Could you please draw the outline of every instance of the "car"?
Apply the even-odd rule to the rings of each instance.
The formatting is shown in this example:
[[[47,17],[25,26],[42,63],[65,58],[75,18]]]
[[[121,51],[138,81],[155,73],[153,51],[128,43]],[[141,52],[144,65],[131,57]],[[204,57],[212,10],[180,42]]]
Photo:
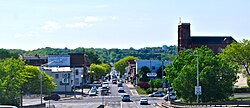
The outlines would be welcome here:
[[[122,101],[130,101],[130,95],[126,94],[127,95],[122,95],[121,97]]]
[[[117,79],[112,79],[112,83],[115,84],[117,84]]]
[[[166,94],[165,93],[161,91],[162,92],[156,92],[152,94],[149,94],[149,97],[162,97]]]
[[[100,84],[100,81],[93,81],[93,84]]]
[[[91,87],[90,91],[91,90],[96,91],[97,93],[97,88],[98,87],[95,86]]]
[[[124,92],[124,88],[123,87],[119,87],[118,90],[118,92]]]
[[[141,98],[140,101],[141,106],[143,104],[148,104],[148,99],[146,98]]]
[[[102,86],[109,86],[109,83],[108,82],[104,82],[103,81]]]
[[[117,87],[118,86],[119,87],[123,87],[123,84],[122,83],[118,83]]]
[[[47,96],[43,98],[43,99],[47,101],[47,100],[51,100],[58,101],[60,98],[61,97],[57,94],[51,94]]]
[[[89,91],[89,96],[96,96],[96,91],[92,90]]]

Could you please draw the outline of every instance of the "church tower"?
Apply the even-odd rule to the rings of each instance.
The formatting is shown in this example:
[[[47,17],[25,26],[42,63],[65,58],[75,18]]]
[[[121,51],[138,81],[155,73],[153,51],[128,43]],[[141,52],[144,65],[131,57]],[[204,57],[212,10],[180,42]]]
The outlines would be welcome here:
[[[189,44],[191,39],[190,36],[190,23],[180,23],[178,26],[178,52],[182,50],[188,49],[189,48],[188,45],[189,47],[188,43]]]

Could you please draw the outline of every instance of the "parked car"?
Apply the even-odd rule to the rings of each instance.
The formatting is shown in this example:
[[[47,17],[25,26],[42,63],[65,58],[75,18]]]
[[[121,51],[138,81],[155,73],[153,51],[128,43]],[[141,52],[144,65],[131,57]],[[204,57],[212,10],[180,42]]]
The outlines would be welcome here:
[[[61,97],[57,94],[51,94],[43,98],[45,100],[53,100],[58,101],[60,98]]]
[[[97,88],[98,87],[95,86],[91,87],[90,91],[91,90],[96,91],[97,93]]]
[[[141,98],[140,101],[141,106],[143,104],[148,104],[148,99],[146,98]]]
[[[96,96],[96,91],[92,90],[89,91],[89,96]]]
[[[119,87],[123,87],[123,84],[122,83],[118,83],[117,87],[118,86]]]
[[[156,92],[152,94],[149,94],[149,97],[162,97],[166,94],[164,92],[160,91],[161,92]]]
[[[124,92],[124,88],[123,87],[119,87],[118,90],[118,92]]]
[[[122,95],[121,97],[122,101],[130,101],[130,95],[126,94],[127,95]]]
[[[100,84],[100,81],[93,81],[93,84]]]

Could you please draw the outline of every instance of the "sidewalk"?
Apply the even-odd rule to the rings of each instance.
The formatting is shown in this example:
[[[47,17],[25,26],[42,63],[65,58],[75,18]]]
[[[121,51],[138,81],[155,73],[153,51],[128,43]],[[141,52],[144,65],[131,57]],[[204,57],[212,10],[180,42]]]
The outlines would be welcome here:
[[[131,83],[126,83],[126,84],[129,88],[132,95],[135,96],[139,96],[139,95],[134,86],[135,85],[129,84]]]

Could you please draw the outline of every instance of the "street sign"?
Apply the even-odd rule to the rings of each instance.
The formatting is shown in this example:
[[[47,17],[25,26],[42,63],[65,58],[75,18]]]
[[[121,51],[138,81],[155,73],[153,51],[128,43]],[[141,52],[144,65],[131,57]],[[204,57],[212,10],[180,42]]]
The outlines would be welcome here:
[[[195,95],[201,95],[202,94],[201,90],[201,86],[195,86]]]
[[[157,73],[147,73],[147,76],[150,77],[156,77],[157,75]]]

